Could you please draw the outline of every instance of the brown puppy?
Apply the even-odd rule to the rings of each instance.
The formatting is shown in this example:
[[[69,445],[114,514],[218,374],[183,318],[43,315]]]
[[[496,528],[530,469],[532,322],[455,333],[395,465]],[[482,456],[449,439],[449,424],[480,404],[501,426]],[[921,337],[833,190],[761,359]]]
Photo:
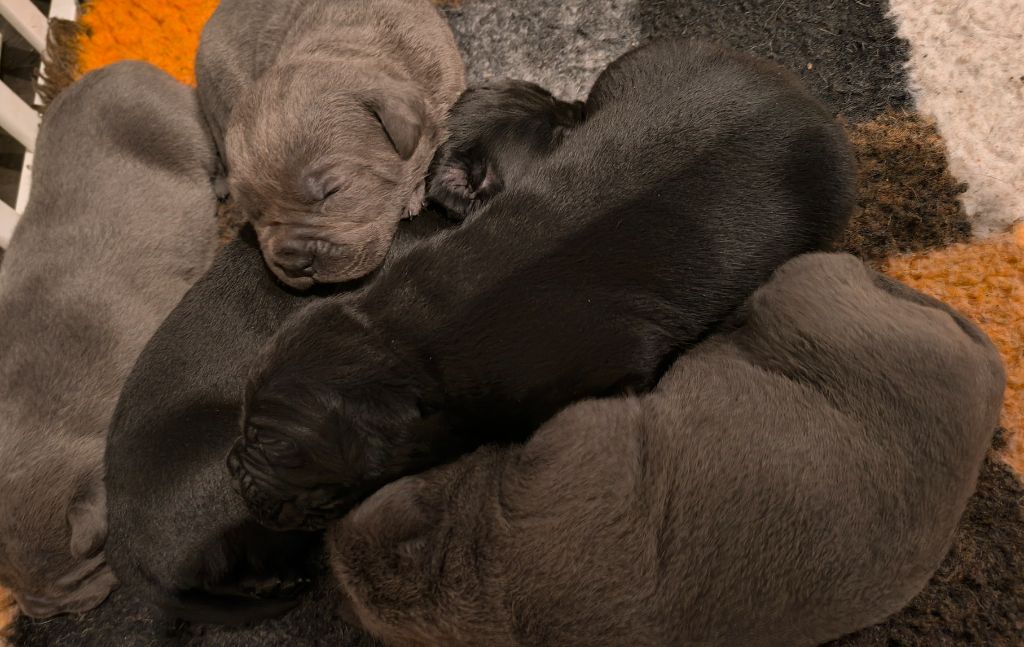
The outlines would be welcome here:
[[[483,449],[451,465],[393,482],[374,495],[328,532],[332,564],[352,619],[392,646],[752,646],[809,647],[877,622],[899,609],[923,587],[943,557],[973,486],[998,417],[1005,379],[999,356],[982,332],[946,306],[872,272],[847,254],[809,254],[791,261],[750,298],[733,331],[713,337],[678,360],[651,395],[586,401],[571,406],[544,425],[526,445]]]
[[[205,132],[194,92],[148,64],[124,61],[91,73],[61,93],[47,110],[40,130],[31,199],[0,268],[0,584],[11,588],[22,610],[32,618],[87,610],[99,604],[117,583],[105,559],[107,516],[103,458],[108,426],[130,369],[158,325],[213,259],[216,239],[214,215],[218,206],[210,182],[216,168],[216,152]]]
[[[204,29],[196,63],[199,96],[211,130],[227,169],[230,191],[238,207],[256,229],[265,259],[278,278],[295,289],[356,279],[375,269],[383,261],[400,218],[418,213],[424,197],[424,177],[434,151],[443,136],[445,115],[464,87],[464,67],[448,25],[430,0],[223,0]]]

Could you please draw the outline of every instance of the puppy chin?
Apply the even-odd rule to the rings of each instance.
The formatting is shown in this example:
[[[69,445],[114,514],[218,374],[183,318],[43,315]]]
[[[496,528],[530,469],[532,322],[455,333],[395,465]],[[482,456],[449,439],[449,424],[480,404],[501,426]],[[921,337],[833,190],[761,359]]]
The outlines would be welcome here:
[[[314,263],[313,279],[319,283],[343,283],[360,279],[373,272],[383,264],[393,237],[393,233],[386,234],[382,233],[373,238],[362,242],[358,245],[335,244],[329,255],[318,255]]]
[[[297,277],[288,275],[283,269],[276,265],[270,263],[270,268],[274,274],[282,283],[291,288],[302,291],[308,290],[314,286],[318,281],[312,276],[301,276]]]

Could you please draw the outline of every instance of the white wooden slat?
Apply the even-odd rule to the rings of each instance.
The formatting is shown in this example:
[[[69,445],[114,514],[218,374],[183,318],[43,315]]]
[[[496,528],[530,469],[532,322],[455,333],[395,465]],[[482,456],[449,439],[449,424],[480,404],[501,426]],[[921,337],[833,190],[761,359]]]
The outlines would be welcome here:
[[[27,206],[30,194],[31,188],[32,167],[34,159],[34,154],[26,149],[24,154],[15,209],[18,214],[22,214]]]
[[[0,200],[0,248],[6,249],[8,246],[15,227],[20,216],[9,206]]]
[[[11,25],[17,31],[26,39],[33,48],[40,52],[45,51],[47,32],[47,17],[34,6],[30,0],[0,0],[0,13]]]
[[[0,248],[6,249],[21,213],[25,210],[30,196],[35,139],[38,132],[39,115],[4,84],[0,83],[0,126],[26,147],[15,207],[0,202]],[[48,19],[27,0],[0,0],[0,13],[40,54],[44,51],[47,43]],[[78,0],[52,0],[49,9],[49,17],[75,21],[78,16]],[[36,105],[41,105],[40,98],[37,93],[32,101]]]
[[[32,170],[34,155],[32,151],[26,150],[24,155],[15,210],[19,214],[23,213],[27,206],[31,190]],[[77,19],[79,6],[77,0],[52,0],[49,11],[49,17],[73,21]],[[34,104],[38,106],[43,102],[37,92],[34,96]],[[45,66],[41,62],[39,71],[41,76]]]
[[[49,18],[58,18],[68,20],[76,20],[78,16],[78,4],[77,0],[52,0],[49,11]]]

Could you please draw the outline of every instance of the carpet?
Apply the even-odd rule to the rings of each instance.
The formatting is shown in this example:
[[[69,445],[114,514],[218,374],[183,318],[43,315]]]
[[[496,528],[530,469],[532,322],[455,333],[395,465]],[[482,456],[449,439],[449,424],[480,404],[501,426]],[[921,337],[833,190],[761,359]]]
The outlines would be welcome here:
[[[858,210],[841,246],[922,291],[944,300],[976,320],[994,340],[1006,361],[1009,379],[1002,424],[950,553],[928,586],[905,610],[881,624],[836,641],[833,645],[1020,645],[1024,631],[1024,491],[1017,476],[1024,474],[1024,293],[1024,123],[1024,20],[1018,0],[891,0],[713,0],[464,0],[443,6],[464,55],[470,82],[513,76],[539,82],[565,98],[579,98],[606,63],[634,45],[663,34],[705,36],[772,59],[798,74],[844,121],[856,149],[859,167]],[[120,591],[93,613],[41,622],[18,619],[12,628],[14,645],[230,645],[295,644],[369,645],[373,643],[340,623],[330,606],[329,585],[321,582],[319,592],[282,619],[250,630],[192,627],[160,618]],[[186,83],[193,82],[192,58],[201,27],[216,0],[92,0],[79,24],[62,24],[52,53],[54,72],[44,80],[51,95],[79,74],[122,58],[147,59]]]

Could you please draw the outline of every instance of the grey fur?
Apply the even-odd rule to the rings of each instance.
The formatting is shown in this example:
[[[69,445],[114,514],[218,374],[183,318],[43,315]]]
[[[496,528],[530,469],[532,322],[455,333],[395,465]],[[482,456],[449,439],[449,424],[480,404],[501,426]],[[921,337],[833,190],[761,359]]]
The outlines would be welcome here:
[[[11,588],[24,613],[36,617],[87,610],[103,600],[116,583],[102,553],[107,527],[102,463],[108,425],[125,378],[152,332],[212,260],[216,241],[216,199],[209,181],[216,169],[216,153],[204,129],[194,92],[147,64],[132,62],[113,65],[88,75],[60,94],[44,116],[36,151],[32,197],[0,269],[0,545],[0,583]]]
[[[851,256],[816,253],[792,259],[747,301],[736,328],[711,338],[677,361],[650,395],[578,402],[547,422],[526,445],[484,448],[456,463],[387,485],[328,532],[333,568],[347,598],[346,614],[390,645],[670,646],[810,646],[877,622],[899,609],[925,585],[949,547],[998,419],[1005,377],[999,356],[984,334],[951,309],[865,268]]]
[[[400,218],[418,213],[423,200],[425,174],[434,151],[444,135],[443,124],[448,110],[465,86],[463,64],[448,24],[429,0],[223,0],[204,29],[195,64],[200,100],[227,169],[230,194],[257,231],[265,260],[281,281],[299,289],[360,278],[383,262]]]

